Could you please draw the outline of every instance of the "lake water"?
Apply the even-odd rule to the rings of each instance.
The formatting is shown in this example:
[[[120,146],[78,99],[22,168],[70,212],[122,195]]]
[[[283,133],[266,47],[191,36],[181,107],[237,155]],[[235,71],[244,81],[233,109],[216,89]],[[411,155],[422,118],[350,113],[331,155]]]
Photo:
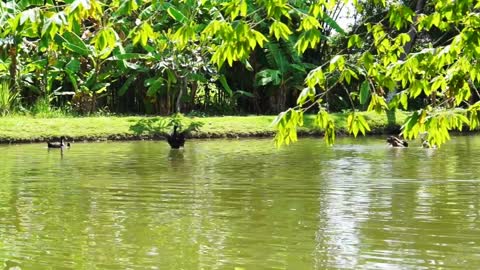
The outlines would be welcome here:
[[[454,137],[440,149],[421,149],[418,142],[405,149],[388,148],[383,138],[338,139],[334,147],[326,147],[322,139],[302,139],[294,145],[276,150],[271,140],[188,140],[184,150],[170,150],[166,142],[133,142],[77,143],[63,153],[46,149],[44,144],[0,146],[0,268],[9,269],[317,269],[480,269],[480,137]]]

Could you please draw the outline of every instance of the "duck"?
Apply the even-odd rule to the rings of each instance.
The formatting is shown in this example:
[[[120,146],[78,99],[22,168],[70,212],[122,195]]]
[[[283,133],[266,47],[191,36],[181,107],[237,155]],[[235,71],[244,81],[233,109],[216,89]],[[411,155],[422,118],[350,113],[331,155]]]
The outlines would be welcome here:
[[[64,142],[65,138],[63,135],[60,139],[60,142],[47,142],[47,147],[50,148],[63,148],[67,147],[68,148],[70,147],[70,143],[66,143]]]
[[[436,145],[431,145],[426,139],[422,138],[422,147],[425,148],[436,148]]]
[[[389,136],[386,141],[387,141],[388,144],[393,147],[408,147],[408,143],[404,140],[401,139],[394,136]]]
[[[167,136],[167,141],[171,148],[174,149],[179,149],[180,147],[184,147],[185,139],[185,132],[177,132],[178,126],[179,125],[175,125],[174,128],[173,133],[168,135]]]
[[[423,132],[425,133],[421,133],[420,139],[421,139],[423,149],[424,148],[436,148],[436,145],[432,144],[429,143],[428,138],[428,132]]]

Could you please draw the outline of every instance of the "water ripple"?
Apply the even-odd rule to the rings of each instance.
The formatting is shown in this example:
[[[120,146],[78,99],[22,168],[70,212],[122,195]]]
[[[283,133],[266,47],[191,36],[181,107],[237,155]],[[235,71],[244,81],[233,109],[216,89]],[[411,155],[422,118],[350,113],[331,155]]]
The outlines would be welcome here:
[[[41,145],[1,146],[0,169],[0,263],[10,268],[36,269],[63,268],[86,269],[314,269],[391,269],[478,268],[480,264],[480,202],[477,198],[480,190],[480,182],[474,169],[479,165],[480,139],[475,137],[458,137],[442,148],[431,151],[419,148],[397,149],[385,147],[383,139],[342,139],[333,147],[326,147],[320,139],[306,139],[281,150],[274,149],[270,140],[210,140],[189,142],[185,150],[170,151],[164,142],[101,143],[77,144],[61,156],[59,151],[48,151]]]

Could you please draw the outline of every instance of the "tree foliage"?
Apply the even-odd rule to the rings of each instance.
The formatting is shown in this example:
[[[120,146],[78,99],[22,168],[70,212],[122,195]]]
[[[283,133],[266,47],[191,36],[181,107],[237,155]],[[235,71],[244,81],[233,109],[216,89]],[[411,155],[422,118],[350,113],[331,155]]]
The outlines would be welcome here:
[[[413,113],[402,127],[403,136],[409,139],[415,138],[421,133],[427,132],[429,144],[440,145],[449,140],[449,130],[461,130],[465,125],[473,129],[478,128],[478,101],[472,103],[472,92],[478,94],[476,87],[479,83],[478,68],[479,45],[478,32],[480,14],[479,9],[480,5],[475,1],[464,1],[436,1],[430,4],[433,11],[429,14],[417,14],[406,5],[396,3],[389,6],[390,11],[385,17],[388,23],[383,21],[366,24],[366,32],[362,36],[355,34],[348,36],[348,53],[334,55],[329,62],[311,71],[306,78],[306,87],[302,92],[298,101],[298,106],[293,109],[299,112],[304,111],[313,106],[319,106],[318,118],[325,119],[323,96],[335,85],[340,84],[348,86],[354,81],[360,81],[360,88],[352,93],[353,97],[358,96],[361,104],[369,102],[367,110],[381,112],[397,108],[407,109],[409,100],[422,96],[429,101],[427,106]],[[440,44],[433,42],[426,42],[413,51],[406,52],[405,47],[411,40],[411,36],[407,33],[410,25],[419,33],[435,30],[450,34],[454,33],[449,41]],[[349,118],[349,131],[355,136],[368,130],[368,126],[362,118],[354,110]],[[287,133],[295,131],[295,122],[281,115],[286,122],[278,128],[284,131],[278,134],[294,138]],[[334,131],[325,129],[327,142],[332,142]],[[277,135],[278,144],[290,142]],[[306,47],[300,46],[300,51]]]

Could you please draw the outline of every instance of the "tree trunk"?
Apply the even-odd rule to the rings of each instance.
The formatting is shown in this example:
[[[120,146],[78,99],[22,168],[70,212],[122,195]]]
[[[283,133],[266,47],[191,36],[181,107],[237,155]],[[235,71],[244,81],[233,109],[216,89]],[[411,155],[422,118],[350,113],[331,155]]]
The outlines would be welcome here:
[[[91,97],[91,103],[90,110],[90,114],[93,114],[96,110],[96,105],[97,97],[95,92],[94,91]]]
[[[197,81],[193,81],[191,85],[191,97],[190,104],[188,110],[190,111],[194,109],[195,108],[195,104],[196,94],[198,87],[198,83]]]
[[[259,103],[260,95],[256,86],[254,86],[253,89],[253,97],[252,99],[254,110],[256,114],[262,114],[263,112],[260,107]]]
[[[176,100],[176,113],[181,113],[181,100],[187,84],[187,80],[185,76],[184,75],[181,79],[181,83],[179,93]]]
[[[171,84],[169,81],[167,84],[166,102],[166,111],[165,109],[166,114],[169,114],[171,111],[171,99],[170,95],[171,91]]]
[[[286,96],[287,92],[285,87],[284,86],[280,86],[280,88],[278,89],[276,101],[276,108],[277,112],[275,113],[279,113],[285,110],[286,108]]]
[[[428,0],[417,0],[415,11],[415,16],[408,32],[408,34],[410,37],[410,41],[405,44],[404,49],[404,53],[400,58],[400,60],[404,60],[406,57],[410,52],[412,48],[415,43],[417,35],[416,24],[418,16],[423,10],[427,1]]]
[[[208,107],[210,102],[210,89],[207,84],[206,88],[205,86],[205,91],[204,106],[203,105],[205,111]]]

